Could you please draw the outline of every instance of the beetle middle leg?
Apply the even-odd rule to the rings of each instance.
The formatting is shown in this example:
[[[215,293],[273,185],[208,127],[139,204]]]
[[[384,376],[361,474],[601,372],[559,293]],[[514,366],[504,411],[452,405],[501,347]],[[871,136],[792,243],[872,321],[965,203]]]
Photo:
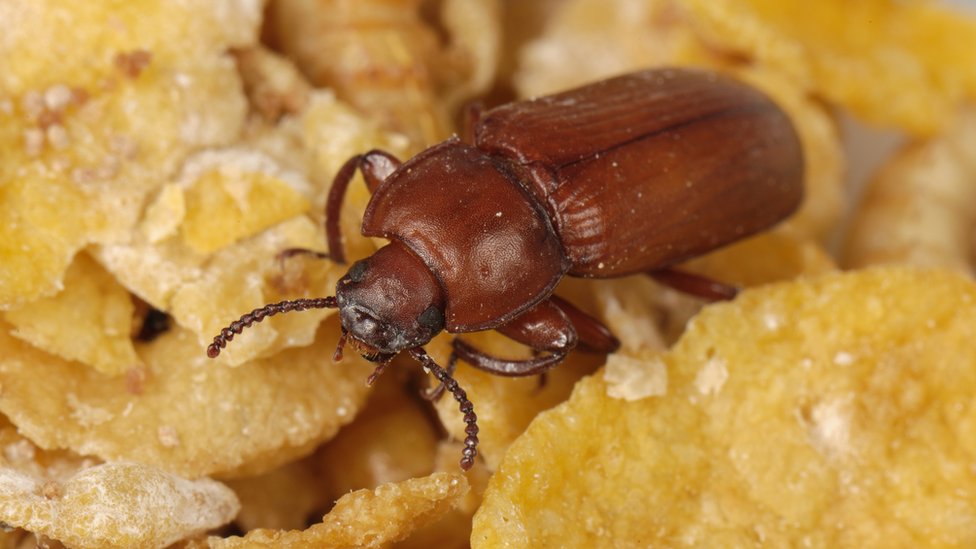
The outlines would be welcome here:
[[[551,296],[508,323],[501,326],[496,330],[510,338],[546,354],[523,360],[504,359],[489,355],[459,339],[454,339],[454,351],[459,358],[478,368],[497,375],[513,377],[541,374],[564,359],[569,352],[579,344],[584,349],[596,352],[613,352],[619,345],[618,341],[602,323],[557,296]]]

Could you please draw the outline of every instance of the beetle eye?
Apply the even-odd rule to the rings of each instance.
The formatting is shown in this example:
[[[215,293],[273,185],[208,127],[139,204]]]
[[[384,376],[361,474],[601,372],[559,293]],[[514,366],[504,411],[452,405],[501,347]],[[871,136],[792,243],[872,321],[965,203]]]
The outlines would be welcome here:
[[[444,326],[444,319],[443,315],[438,308],[433,305],[431,305],[421,313],[418,319],[418,323],[422,326],[430,330],[434,333],[440,332]]]
[[[354,263],[348,271],[347,275],[352,282],[357,283],[362,282],[365,276],[368,266],[367,262],[361,260]]]

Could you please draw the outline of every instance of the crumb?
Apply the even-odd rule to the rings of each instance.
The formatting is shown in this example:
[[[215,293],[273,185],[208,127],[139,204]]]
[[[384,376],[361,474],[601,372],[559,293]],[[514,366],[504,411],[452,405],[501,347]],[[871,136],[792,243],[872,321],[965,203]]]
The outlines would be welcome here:
[[[34,128],[30,128],[25,130],[23,134],[25,150],[28,156],[34,157],[39,155],[43,149],[45,141],[45,134],[40,129]]]
[[[176,431],[172,426],[162,425],[157,430],[157,436],[160,443],[165,447],[170,448],[178,446],[180,443],[179,437]]]
[[[62,84],[57,84],[47,89],[44,93],[44,102],[47,109],[51,111],[62,111],[73,101],[74,95],[72,91],[69,87]]]
[[[141,73],[152,61],[152,55],[151,51],[139,49],[128,52],[120,52],[116,54],[113,60],[116,67],[127,77],[131,79],[137,78]]]

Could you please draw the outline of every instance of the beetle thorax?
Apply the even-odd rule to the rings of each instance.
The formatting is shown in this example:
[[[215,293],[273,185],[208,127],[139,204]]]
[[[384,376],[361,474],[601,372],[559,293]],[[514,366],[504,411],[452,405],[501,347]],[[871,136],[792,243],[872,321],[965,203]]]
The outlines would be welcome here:
[[[351,338],[353,346],[368,359],[386,361],[401,350],[423,345],[444,328],[444,299],[440,284],[420,258],[401,243],[393,241],[370,257],[353,264],[346,275],[338,282],[336,292],[342,326]]]

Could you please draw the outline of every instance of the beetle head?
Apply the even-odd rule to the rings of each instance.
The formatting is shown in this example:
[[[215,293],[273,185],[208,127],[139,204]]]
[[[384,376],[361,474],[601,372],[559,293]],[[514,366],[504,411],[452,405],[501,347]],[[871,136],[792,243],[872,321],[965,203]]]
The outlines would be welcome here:
[[[250,326],[270,316],[308,309],[339,308],[343,332],[336,350],[335,361],[341,358],[343,342],[348,339],[367,359],[379,363],[366,382],[371,385],[399,351],[406,350],[454,396],[467,424],[465,444],[460,465],[465,471],[471,467],[477,454],[478,429],[472,403],[449,371],[440,367],[421,347],[444,328],[444,293],[440,284],[423,261],[403,245],[394,241],[366,259],[353,264],[345,276],[338,282],[336,296],[286,300],[256,308],[221,330],[207,349],[209,358],[216,358],[234,337]]]
[[[342,326],[350,337],[350,343],[369,360],[385,363],[401,350],[424,345],[444,328],[444,300],[440,284],[423,261],[404,245],[395,241],[377,251],[374,255],[353,264],[347,273],[337,284],[336,295]]]

